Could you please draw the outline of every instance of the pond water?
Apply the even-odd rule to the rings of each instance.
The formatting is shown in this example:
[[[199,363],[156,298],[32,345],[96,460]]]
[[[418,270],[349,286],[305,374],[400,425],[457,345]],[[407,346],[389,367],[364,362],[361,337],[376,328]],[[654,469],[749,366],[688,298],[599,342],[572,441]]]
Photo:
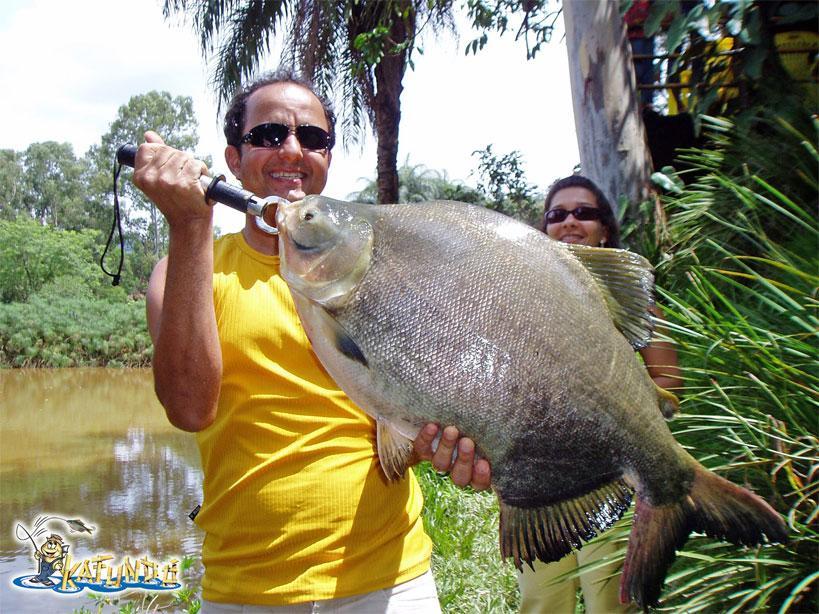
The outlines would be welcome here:
[[[201,576],[200,551],[203,534],[187,516],[201,498],[201,471],[194,436],[171,427],[154,395],[150,371],[126,369],[45,369],[37,370],[0,370],[0,612],[71,612],[84,606],[96,612],[89,587],[67,595],[27,580],[39,573],[33,542],[39,548],[52,533],[60,536],[72,559],[72,567],[97,556],[113,556],[106,564],[115,568],[127,561],[146,571],[155,562],[158,571],[175,560],[192,555],[197,562],[176,578],[184,586],[197,587]],[[94,531],[74,531],[65,520],[80,519]],[[120,599],[127,593],[121,590],[107,596]],[[138,596],[145,593],[137,589],[127,594]],[[144,559],[148,565],[140,567],[135,561]],[[110,584],[120,575],[113,572]]]

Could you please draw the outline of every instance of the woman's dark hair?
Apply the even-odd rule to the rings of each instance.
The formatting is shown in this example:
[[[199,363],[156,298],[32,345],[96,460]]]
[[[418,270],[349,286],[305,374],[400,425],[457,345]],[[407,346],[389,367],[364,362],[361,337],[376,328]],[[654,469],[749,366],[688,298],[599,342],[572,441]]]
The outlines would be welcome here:
[[[224,120],[224,133],[228,144],[237,147],[241,146],[241,141],[245,119],[247,99],[257,90],[263,87],[280,83],[292,83],[303,87],[311,92],[319,101],[323,109],[328,126],[328,131],[330,135],[330,143],[328,149],[332,149],[335,142],[335,129],[336,117],[330,102],[316,91],[313,84],[290,69],[280,69],[274,72],[268,73],[238,90],[231,101]]]
[[[560,179],[551,185],[546,197],[544,207],[544,215],[550,208],[552,200],[556,193],[565,188],[578,187],[587,189],[594,195],[601,213],[601,223],[608,232],[608,236],[605,247],[620,248],[620,239],[619,226],[610,203],[602,191],[593,181],[582,175],[576,174]],[[540,229],[545,233],[546,229],[545,216],[541,223]]]

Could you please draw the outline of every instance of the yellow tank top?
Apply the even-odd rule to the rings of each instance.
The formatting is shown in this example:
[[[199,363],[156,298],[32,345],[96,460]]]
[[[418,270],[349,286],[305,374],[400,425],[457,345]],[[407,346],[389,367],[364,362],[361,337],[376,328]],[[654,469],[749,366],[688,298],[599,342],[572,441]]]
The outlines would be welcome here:
[[[390,587],[421,575],[428,569],[431,546],[420,517],[423,497],[412,471],[401,482],[387,483],[377,462],[374,422],[344,395],[321,367],[300,324],[290,293],[279,273],[279,259],[253,251],[238,232],[215,241],[214,300],[223,361],[223,378],[215,423],[197,434],[204,474],[204,500],[196,522],[205,531],[203,597],[211,601],[267,605],[277,605],[348,596]]]

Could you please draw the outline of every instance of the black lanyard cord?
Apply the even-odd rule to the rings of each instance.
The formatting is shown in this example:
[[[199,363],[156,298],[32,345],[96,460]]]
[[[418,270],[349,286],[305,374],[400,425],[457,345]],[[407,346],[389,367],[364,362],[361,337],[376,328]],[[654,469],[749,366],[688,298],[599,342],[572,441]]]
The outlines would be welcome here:
[[[118,194],[118,179],[122,166],[119,162],[115,160],[113,170],[114,211],[114,218],[104,251],[100,260],[100,267],[105,274],[113,278],[112,285],[117,286],[120,282],[124,258],[124,242],[121,224],[121,218]],[[107,253],[111,245],[115,229],[118,230],[120,253],[117,273],[111,273],[106,270],[104,263]]]

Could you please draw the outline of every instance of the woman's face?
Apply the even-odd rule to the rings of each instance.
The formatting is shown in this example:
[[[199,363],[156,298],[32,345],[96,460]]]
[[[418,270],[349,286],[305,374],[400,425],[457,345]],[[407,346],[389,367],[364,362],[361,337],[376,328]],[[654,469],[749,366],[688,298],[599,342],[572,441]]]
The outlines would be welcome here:
[[[574,215],[568,215],[561,221],[546,224],[546,232],[549,237],[567,243],[581,244],[595,247],[600,246],[608,239],[608,231],[599,219],[585,220],[577,220]],[[598,203],[594,194],[586,188],[580,187],[566,187],[554,194],[550,206],[549,211],[561,209],[567,212],[572,212],[580,207],[598,209]]]

